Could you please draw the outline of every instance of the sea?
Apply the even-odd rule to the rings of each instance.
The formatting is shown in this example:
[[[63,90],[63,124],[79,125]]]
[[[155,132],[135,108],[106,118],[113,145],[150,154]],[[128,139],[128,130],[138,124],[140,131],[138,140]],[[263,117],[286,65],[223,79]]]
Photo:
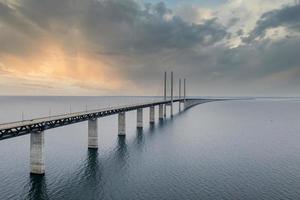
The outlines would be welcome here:
[[[149,125],[149,109],[144,108],[144,130],[136,130],[136,111],[126,112],[126,137],[117,137],[117,114],[98,119],[99,150],[89,150],[87,144],[88,125],[86,121],[45,131],[45,160],[46,172],[44,176],[30,175],[29,160],[30,134],[0,141],[0,200],[142,200],[271,200],[300,199],[300,100],[296,98],[252,98],[210,102],[198,105],[186,110],[179,112],[178,103],[174,104],[174,116],[170,118],[169,111],[166,120],[159,121],[157,107],[155,125]],[[0,101],[0,124],[10,122],[30,119],[112,106],[155,101],[160,97],[39,97],[1,96]]]

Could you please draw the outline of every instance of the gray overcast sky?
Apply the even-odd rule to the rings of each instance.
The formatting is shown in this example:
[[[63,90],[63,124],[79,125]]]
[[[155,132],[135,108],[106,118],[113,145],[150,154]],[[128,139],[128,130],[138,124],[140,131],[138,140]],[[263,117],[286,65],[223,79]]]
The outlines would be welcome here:
[[[300,96],[299,84],[300,80],[300,4],[293,0],[227,0],[213,1],[193,0],[189,1],[177,0],[160,1],[156,0],[63,0],[0,0],[0,95],[161,95],[163,72],[173,70],[176,78],[183,77],[188,78],[188,94],[193,95],[242,96]]]

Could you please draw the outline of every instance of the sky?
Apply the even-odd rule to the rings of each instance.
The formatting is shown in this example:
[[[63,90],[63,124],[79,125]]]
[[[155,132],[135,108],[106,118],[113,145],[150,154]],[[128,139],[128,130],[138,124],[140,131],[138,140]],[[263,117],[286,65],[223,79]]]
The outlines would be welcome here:
[[[0,0],[0,95],[163,95],[163,73],[173,71],[175,78],[175,94],[177,94],[179,78],[187,78],[187,95],[209,96],[300,96],[300,0],[294,0],[181,0],[33,0]]]

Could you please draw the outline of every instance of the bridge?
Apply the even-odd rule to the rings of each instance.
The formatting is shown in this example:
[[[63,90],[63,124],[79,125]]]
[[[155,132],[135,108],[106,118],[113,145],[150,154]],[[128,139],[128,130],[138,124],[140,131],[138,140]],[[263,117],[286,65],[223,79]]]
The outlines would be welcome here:
[[[111,107],[71,113],[28,120],[24,120],[10,123],[0,124],[0,140],[16,137],[28,134],[30,134],[30,173],[35,174],[45,174],[44,135],[46,130],[59,127],[81,122],[88,121],[88,148],[93,149],[98,149],[98,133],[97,120],[102,117],[118,114],[118,136],[126,136],[126,112],[136,110],[137,116],[137,129],[143,129],[143,109],[149,108],[149,121],[151,124],[155,123],[155,107],[158,106],[159,120],[163,120],[166,118],[167,106],[170,106],[170,116],[173,117],[173,104],[178,101],[179,105],[179,110],[180,112],[183,103],[183,111],[195,105],[215,100],[211,99],[187,98],[186,95],[186,81],[184,78],[184,94],[181,98],[181,79],[179,79],[179,93],[178,98],[174,98],[173,93],[173,72],[171,72],[171,82],[170,99],[167,99],[167,74],[165,71],[164,78],[164,99],[159,101],[153,101],[129,105]]]

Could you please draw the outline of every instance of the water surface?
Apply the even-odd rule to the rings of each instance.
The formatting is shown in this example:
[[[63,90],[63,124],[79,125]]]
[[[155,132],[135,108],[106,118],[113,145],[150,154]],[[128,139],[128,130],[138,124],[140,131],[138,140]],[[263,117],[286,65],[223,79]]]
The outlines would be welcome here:
[[[102,118],[98,121],[99,131],[99,147],[98,151],[87,150],[87,122],[80,123],[55,129],[47,130],[45,135],[46,163],[46,174],[42,177],[29,175],[29,135],[0,141],[0,192],[0,199],[88,199],[126,199],[130,200],[149,199],[213,199],[300,199],[300,101],[292,100],[269,100],[228,101],[205,103],[190,109],[160,123],[156,120],[155,126],[149,126],[148,122],[149,114],[146,108],[144,114],[144,131],[136,131],[136,112],[127,112],[127,134],[125,138],[117,136],[117,116]],[[91,107],[104,106],[108,103],[112,104],[131,103],[138,101],[153,100],[153,98],[113,97],[0,97],[0,103],[1,115],[0,122],[19,120],[22,109],[26,118],[48,115],[50,106],[53,113],[59,113],[68,112],[71,103],[72,110],[84,110],[87,103]]]

